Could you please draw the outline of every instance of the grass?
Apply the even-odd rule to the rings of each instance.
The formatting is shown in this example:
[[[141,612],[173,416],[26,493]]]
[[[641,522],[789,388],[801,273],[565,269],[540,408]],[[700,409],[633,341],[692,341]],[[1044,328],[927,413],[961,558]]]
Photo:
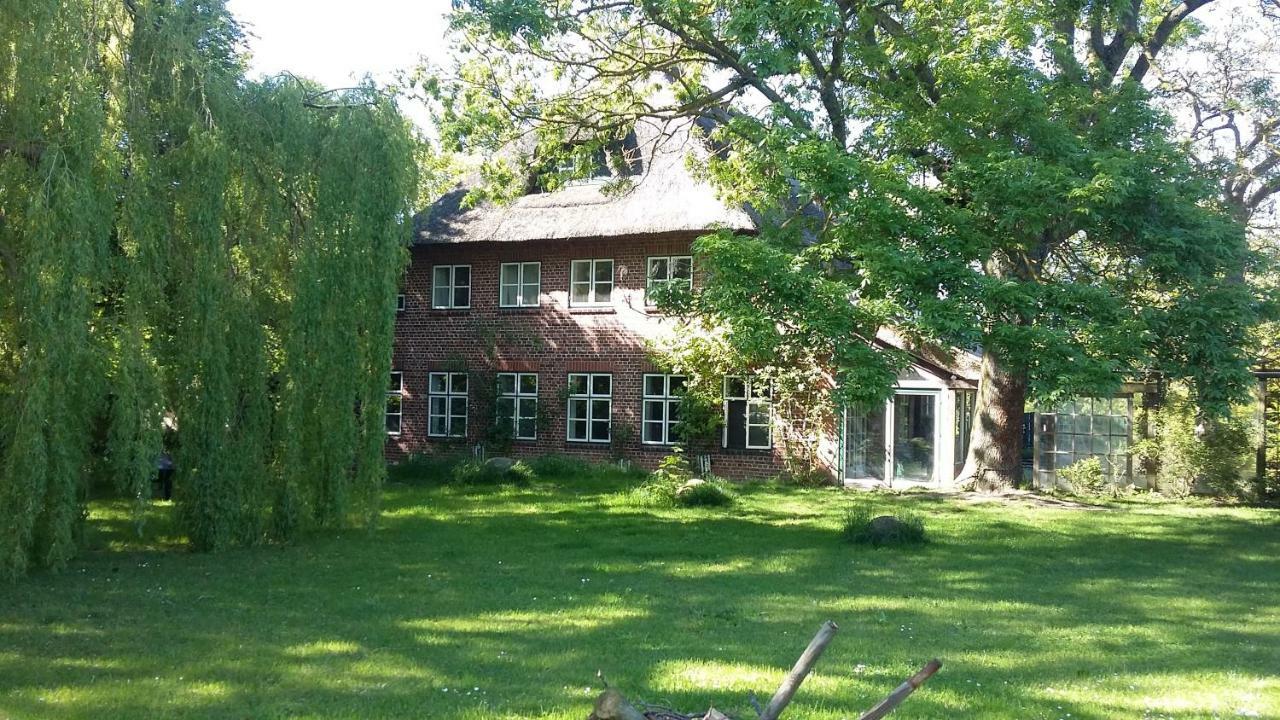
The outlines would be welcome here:
[[[316,534],[292,545],[195,556],[177,548],[158,507],[147,538],[136,539],[122,504],[98,503],[92,507],[88,553],[68,570],[0,588],[0,718],[382,718],[582,720],[600,688],[596,670],[633,697],[695,711],[713,705],[748,718],[747,694],[767,697],[823,620],[835,619],[842,629],[786,716],[787,720],[854,718],[932,656],[946,665],[893,718],[1155,718],[1280,717],[1280,515],[1273,511],[1136,503],[1119,509],[1077,510],[967,502],[913,494],[891,497],[765,486],[744,487],[732,509],[645,510],[626,503],[619,480],[549,484],[545,479],[525,487],[389,487],[384,521],[373,531]],[[929,528],[929,545],[891,549],[848,545],[838,537],[843,518],[854,508],[919,513]]]

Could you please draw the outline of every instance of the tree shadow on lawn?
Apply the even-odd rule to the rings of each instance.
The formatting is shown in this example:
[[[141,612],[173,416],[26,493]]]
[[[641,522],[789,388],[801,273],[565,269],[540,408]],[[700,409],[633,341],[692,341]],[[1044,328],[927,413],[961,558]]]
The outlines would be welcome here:
[[[60,575],[42,575],[0,592],[0,713],[21,717],[585,717],[598,686],[595,671],[636,697],[696,711],[709,703],[747,715],[747,692],[766,697],[824,619],[836,619],[843,629],[797,699],[791,718],[845,718],[871,705],[931,656],[941,656],[947,666],[894,717],[1112,717],[1141,715],[1143,698],[1112,686],[1157,673],[1176,681],[1277,667],[1280,630],[1275,595],[1280,559],[1274,529],[1236,517],[1168,518],[1110,513],[1096,522],[1074,521],[1081,513],[1009,514],[996,508],[894,498],[925,514],[936,541],[924,548],[876,550],[840,544],[835,534],[841,503],[866,501],[838,494],[794,524],[793,496],[748,491],[742,507],[727,511],[648,511],[616,506],[608,491],[573,493],[536,487],[521,491],[392,490],[383,524],[373,532],[320,533],[296,545],[203,555],[156,552],[93,554]],[[1080,696],[1080,684],[1099,682],[1095,697]],[[1195,706],[1172,717],[1209,715]]]

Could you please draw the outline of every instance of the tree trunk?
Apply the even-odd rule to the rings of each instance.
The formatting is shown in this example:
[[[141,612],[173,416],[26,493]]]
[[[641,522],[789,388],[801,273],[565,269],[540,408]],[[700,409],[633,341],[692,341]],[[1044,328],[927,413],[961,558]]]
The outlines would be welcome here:
[[[1025,368],[1013,367],[995,353],[988,351],[983,355],[968,454],[965,465],[957,481],[958,484],[972,484],[974,489],[989,490],[1012,487],[1020,481],[1023,419],[1027,392],[1027,374]]]

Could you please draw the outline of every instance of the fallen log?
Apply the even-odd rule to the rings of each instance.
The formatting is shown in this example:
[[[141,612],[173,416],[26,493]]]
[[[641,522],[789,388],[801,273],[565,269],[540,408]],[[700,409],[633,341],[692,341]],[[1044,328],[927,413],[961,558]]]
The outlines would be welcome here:
[[[760,720],[778,720],[837,632],[839,626],[828,620],[821,627],[765,707],[761,710],[753,695],[750,700]],[[687,715],[668,708],[641,704],[643,711],[635,706],[617,688],[607,688],[597,699],[588,720],[734,720],[712,707],[705,712]],[[860,717],[859,720],[882,720],[941,667],[941,661],[935,658],[901,684],[886,698]]]
[[[884,700],[859,718],[859,720],[879,720],[887,715],[930,677],[941,668],[941,660],[933,659],[916,673],[905,681]]]

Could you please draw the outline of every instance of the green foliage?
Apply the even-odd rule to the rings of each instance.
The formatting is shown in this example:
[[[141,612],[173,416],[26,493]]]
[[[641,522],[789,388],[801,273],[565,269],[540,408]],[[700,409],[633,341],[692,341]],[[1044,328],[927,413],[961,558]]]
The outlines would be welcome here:
[[[469,459],[470,454],[462,452],[444,452],[435,454],[415,454],[402,461],[388,466],[388,479],[393,482],[411,484],[437,484],[447,482],[455,466]]]
[[[1065,467],[1057,469],[1056,474],[1059,479],[1067,483],[1073,493],[1084,495],[1098,494],[1104,491],[1110,484],[1103,471],[1100,459],[1094,455],[1083,460],[1079,460]]]
[[[1135,446],[1135,455],[1144,460],[1153,460],[1159,467],[1155,485],[1161,492],[1183,497],[1193,492],[1206,492],[1227,497],[1240,497],[1245,489],[1244,482],[1252,468],[1257,439],[1251,407],[1238,406],[1226,417],[1207,419],[1200,414],[1191,393],[1184,386],[1176,385],[1169,389],[1161,407],[1147,411],[1147,421],[1151,438]]]
[[[699,167],[729,202],[749,203],[763,221],[756,237],[712,232],[694,245],[702,280],[691,295],[663,298],[668,309],[691,320],[691,335],[717,345],[735,370],[831,371],[827,392],[842,404],[878,402],[891,387],[902,358],[876,345],[877,332],[891,325],[913,344],[982,348],[1000,374],[1002,398],[1055,399],[1107,392],[1138,368],[1187,381],[1202,412],[1222,417],[1251,387],[1243,340],[1260,316],[1275,310],[1260,287],[1229,281],[1266,264],[1247,248],[1240,219],[1224,208],[1217,176],[1194,163],[1143,85],[1155,54],[1176,45],[1191,23],[1158,5],[969,2],[894,3],[852,10],[839,3],[763,0],[593,3],[459,0],[451,21],[463,43],[456,81],[437,80],[429,88],[445,140],[473,152],[496,149],[535,130],[538,160],[553,167],[590,147],[606,147],[639,121],[698,118],[716,151]],[[510,197],[529,179],[514,168],[529,158],[507,156],[479,196]],[[978,434],[978,442],[1018,443],[1016,432]]]
[[[422,148],[392,102],[369,85],[333,94],[289,75],[253,82],[245,79],[240,29],[221,2],[30,0],[0,7],[0,418],[0,576],[20,576],[30,565],[59,567],[76,551],[90,444],[98,436],[116,488],[142,510],[161,450],[174,455],[179,523],[195,549],[213,549],[293,534],[301,525],[340,525],[372,517],[385,471],[383,413],[397,287]],[[166,415],[177,431],[162,435]]]
[[[476,486],[510,484],[522,485],[530,483],[537,479],[537,473],[530,465],[518,461],[508,468],[502,468],[493,463],[472,459],[457,463],[452,469],[450,477],[452,483],[467,486]]]
[[[685,507],[722,507],[734,504],[736,495],[724,480],[715,477],[701,478],[696,477],[685,454],[678,449],[660,461],[658,468],[649,474],[643,482],[625,493],[628,502],[637,506],[658,508]]]
[[[864,544],[876,547],[894,545],[918,545],[928,542],[923,519],[919,514],[912,512],[903,513],[897,517],[898,522],[878,524],[868,508],[859,506],[848,510],[842,520],[840,531],[841,539],[852,544]]]

